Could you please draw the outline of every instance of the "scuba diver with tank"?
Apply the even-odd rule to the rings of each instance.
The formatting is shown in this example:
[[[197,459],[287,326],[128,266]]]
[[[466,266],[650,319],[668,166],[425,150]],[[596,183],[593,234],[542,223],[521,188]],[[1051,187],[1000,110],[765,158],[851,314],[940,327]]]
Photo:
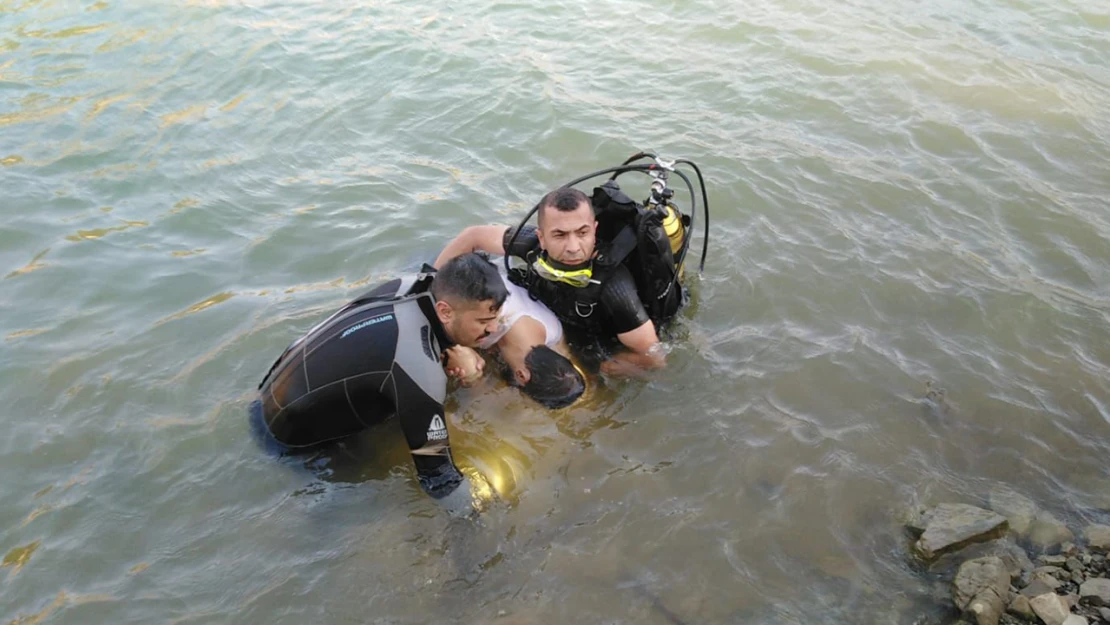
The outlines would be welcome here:
[[[436,261],[437,267],[455,256],[479,250],[503,256],[510,281],[526,289],[530,297],[546,305],[564,325],[573,345],[598,348],[609,357],[601,363],[601,371],[613,374],[632,374],[666,365],[658,331],[673,318],[687,298],[681,283],[698,201],[690,177],[676,166],[688,166],[695,172],[700,186],[705,224],[699,271],[704,268],[708,242],[708,198],[700,169],[693,162],[681,159],[668,162],[651,153],[640,152],[618,166],[584,175],[546,194],[515,228],[496,225],[467,227],[447,245]],[[651,178],[649,197],[641,205],[621,191],[616,178],[628,172],[639,172]],[[674,190],[667,185],[672,173],[686,182],[691,209],[687,215],[674,204]],[[610,177],[589,196],[573,186],[608,173]],[[510,268],[509,257],[524,260],[523,266]],[[538,214],[537,226],[527,225],[533,214]]]

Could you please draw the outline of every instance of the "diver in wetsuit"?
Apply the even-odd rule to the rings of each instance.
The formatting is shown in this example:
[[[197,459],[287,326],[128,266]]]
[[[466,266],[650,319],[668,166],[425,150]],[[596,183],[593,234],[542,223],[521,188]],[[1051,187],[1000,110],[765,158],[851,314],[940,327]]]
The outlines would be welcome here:
[[[459,357],[459,346],[473,347],[497,328],[498,313],[508,293],[496,269],[487,259],[477,254],[464,254],[445,264],[438,272],[429,267],[417,276],[389,281],[360,296],[310,330],[286,349],[260,384],[263,425],[275,441],[288,448],[304,448],[349,436],[396,414],[412,454],[421,487],[432,497],[457,499],[460,506],[470,500],[469,485],[455,465],[451,455],[443,405],[447,388],[446,367],[452,367],[451,359]],[[576,382],[565,376],[571,362],[550,364],[545,355],[537,354],[537,363],[548,363],[542,381],[550,386],[553,380],[546,371],[558,371],[566,383]],[[577,395],[583,391],[582,380],[577,378]]]
[[[639,297],[633,276],[623,264],[606,264],[606,246],[599,246],[596,238],[597,222],[588,196],[573,187],[563,187],[549,193],[539,202],[538,227],[527,226],[514,238],[514,229],[503,226],[473,226],[465,229],[445,248],[436,261],[437,265],[460,254],[481,250],[494,254],[516,256],[525,260],[532,269],[527,287],[530,294],[552,310],[568,331],[588,338],[620,343],[625,349],[613,354],[601,364],[602,371],[609,373],[634,373],[640,370],[662,368],[665,364],[655,326]],[[510,240],[514,240],[511,249],[505,249]]]

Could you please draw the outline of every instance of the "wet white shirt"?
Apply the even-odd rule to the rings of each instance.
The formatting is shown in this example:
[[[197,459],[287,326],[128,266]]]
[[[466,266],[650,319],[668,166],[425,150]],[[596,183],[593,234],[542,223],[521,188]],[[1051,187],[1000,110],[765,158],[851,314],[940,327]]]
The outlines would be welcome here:
[[[525,289],[514,284],[507,279],[505,275],[498,272],[508,291],[508,296],[500,311],[498,330],[479,342],[479,348],[486,349],[491,347],[506,334],[513,325],[522,317],[530,317],[541,323],[546,331],[545,344],[550,347],[554,347],[562,338],[563,334],[561,323],[554,314],[543,304],[531,298]]]

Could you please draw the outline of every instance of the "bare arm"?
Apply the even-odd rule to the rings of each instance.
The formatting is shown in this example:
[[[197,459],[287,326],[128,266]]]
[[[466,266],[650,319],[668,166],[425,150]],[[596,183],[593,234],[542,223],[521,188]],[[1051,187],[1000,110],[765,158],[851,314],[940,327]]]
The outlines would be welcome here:
[[[638,375],[650,370],[660,369],[665,366],[665,359],[652,321],[648,320],[640,326],[628,332],[616,335],[618,339],[627,349],[614,355],[608,360],[602,363],[601,368],[606,374],[617,375]]]
[[[480,250],[494,255],[504,255],[503,237],[507,226],[497,225],[486,225],[484,226],[471,226],[466,228],[444,248],[433,264],[437,269],[442,267],[448,260],[460,255]]]

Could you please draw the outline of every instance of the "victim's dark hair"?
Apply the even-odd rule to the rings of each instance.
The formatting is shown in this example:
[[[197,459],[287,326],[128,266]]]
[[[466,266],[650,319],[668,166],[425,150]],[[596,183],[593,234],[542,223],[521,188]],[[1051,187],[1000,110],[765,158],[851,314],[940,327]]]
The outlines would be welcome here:
[[[585,382],[581,375],[570,360],[546,346],[542,345],[533,348],[525,358],[525,364],[531,375],[528,383],[521,388],[524,392],[539,403],[548,408],[560,408],[568,406],[580,397],[585,390]]]
[[[508,292],[495,266],[486,255],[473,252],[458,256],[450,260],[437,272],[430,288],[431,293],[436,300],[445,300],[457,302],[464,301],[474,303],[492,300],[494,308],[500,308],[508,296]]]
[[[571,212],[577,210],[583,202],[590,206],[590,199],[584,192],[572,187],[561,187],[550,192],[541,199],[538,219],[543,222],[545,211],[553,209],[565,212]]]

